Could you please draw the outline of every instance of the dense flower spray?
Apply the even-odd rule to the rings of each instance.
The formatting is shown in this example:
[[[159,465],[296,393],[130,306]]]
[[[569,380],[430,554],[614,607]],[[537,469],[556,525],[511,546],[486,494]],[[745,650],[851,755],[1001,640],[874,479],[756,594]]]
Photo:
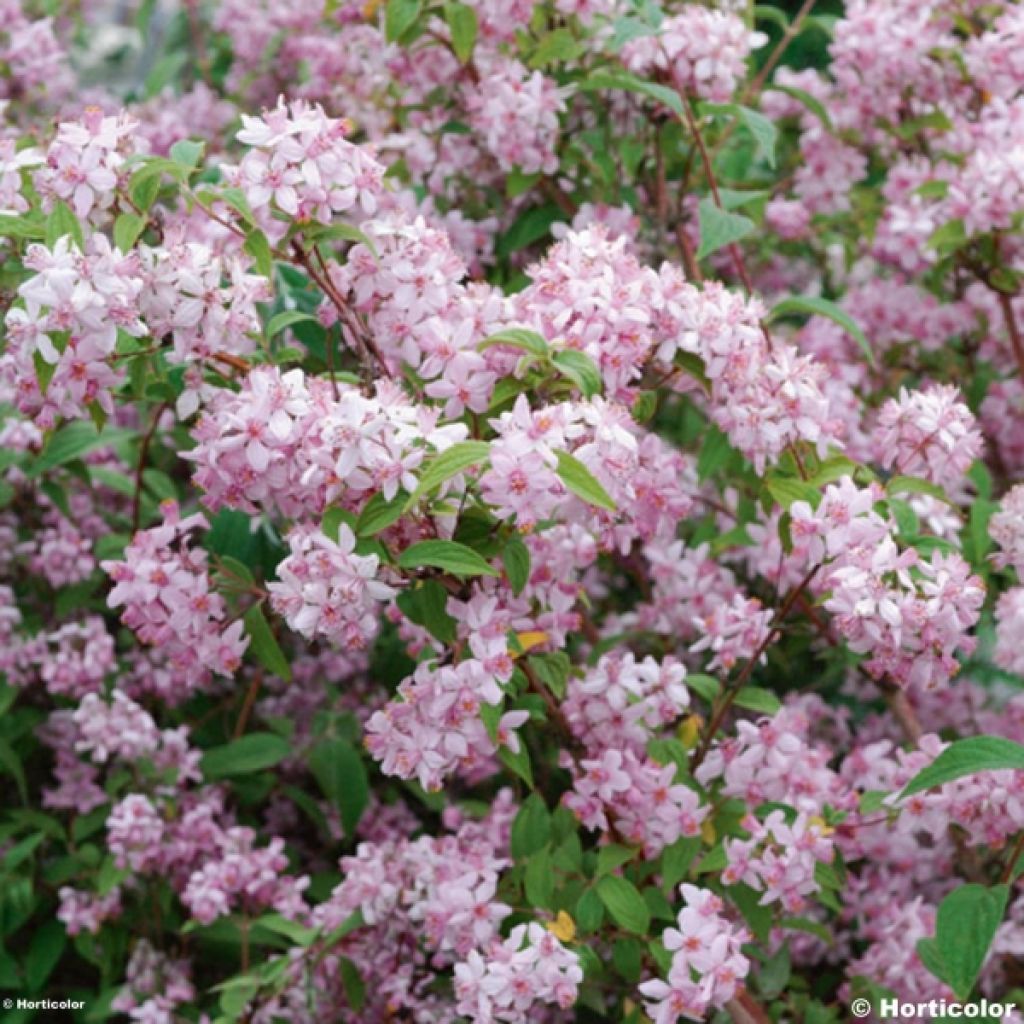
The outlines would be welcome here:
[[[1009,0],[851,0],[837,17],[804,5],[652,0],[354,0],[127,5],[113,25],[107,5],[0,0],[0,771],[11,798],[0,812],[0,988],[72,998],[141,1023],[517,1024],[840,1021],[865,997],[880,1022],[882,999],[1017,1002],[1024,945],[1024,703],[1018,693],[1024,672],[1024,18]]]

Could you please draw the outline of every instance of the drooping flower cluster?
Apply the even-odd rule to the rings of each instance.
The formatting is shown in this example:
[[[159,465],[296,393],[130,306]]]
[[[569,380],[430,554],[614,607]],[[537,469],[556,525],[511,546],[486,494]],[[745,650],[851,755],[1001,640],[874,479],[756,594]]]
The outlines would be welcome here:
[[[287,536],[291,553],[278,568],[279,581],[269,584],[271,604],[275,611],[283,617],[291,628],[309,639],[322,636],[348,650],[362,650],[371,642],[378,624],[377,603],[391,597],[395,591],[377,578],[379,559],[373,555],[361,556],[354,553],[355,537],[348,525],[341,524],[337,541],[331,540],[318,530],[296,528]]]
[[[82,248],[66,234],[50,246],[32,245],[24,263],[36,273],[18,289],[24,306],[10,308],[6,315],[8,346],[0,359],[0,379],[11,390],[20,411],[32,417],[44,429],[54,425],[58,417],[84,418],[93,405],[109,416],[115,410],[111,392],[124,375],[113,361],[120,332],[132,337],[143,337],[148,330],[140,318],[139,304],[143,283],[137,254],[121,254],[102,234],[91,234]],[[35,361],[38,357],[48,369],[43,378],[37,379]]]
[[[874,434],[879,463],[901,474],[922,477],[938,485],[949,488],[956,486],[981,452],[982,438],[971,412],[960,399],[957,389],[950,386],[933,386],[924,390],[911,392],[902,389],[898,399],[890,399],[880,410]]]
[[[195,688],[207,684],[212,673],[230,677],[237,669],[248,643],[242,621],[228,622],[224,597],[212,588],[206,551],[190,546],[190,533],[208,524],[201,513],[181,518],[176,503],[164,503],[162,525],[138,533],[125,551],[125,560],[107,560],[100,565],[115,583],[107,600],[110,608],[124,608],[120,620],[134,632],[141,643],[160,648],[172,664],[189,679]]]
[[[768,41],[764,34],[750,31],[738,14],[696,6],[688,6],[678,14],[663,20],[657,31],[628,43],[623,49],[622,58],[630,70],[650,76],[654,72],[665,72],[680,90],[691,95],[721,103],[729,101],[746,72],[746,61],[751,52]]]
[[[666,980],[652,979],[640,985],[647,1012],[655,1024],[672,1024],[681,1018],[702,1021],[710,1009],[724,1006],[735,994],[750,970],[750,962],[740,949],[749,937],[745,928],[731,923],[723,914],[724,902],[709,890],[684,883],[680,888],[684,903],[675,926],[664,931],[661,938],[665,948],[673,954],[671,967]]]

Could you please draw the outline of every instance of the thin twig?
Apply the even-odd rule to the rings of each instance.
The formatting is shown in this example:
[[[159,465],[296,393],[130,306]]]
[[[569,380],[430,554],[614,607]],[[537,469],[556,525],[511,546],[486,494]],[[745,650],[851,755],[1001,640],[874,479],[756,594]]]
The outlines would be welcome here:
[[[133,534],[139,530],[141,513],[141,500],[144,471],[149,449],[163,413],[169,408],[170,402],[164,401],[156,410],[151,425],[142,439],[136,469],[132,508],[132,530]]]

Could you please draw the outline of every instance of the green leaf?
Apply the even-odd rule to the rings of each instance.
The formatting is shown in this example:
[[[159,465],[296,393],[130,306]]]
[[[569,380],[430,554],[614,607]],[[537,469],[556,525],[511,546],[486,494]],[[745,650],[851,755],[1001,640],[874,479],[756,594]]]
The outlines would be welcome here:
[[[615,504],[604,488],[585,465],[564,450],[556,450],[555,454],[558,461],[557,474],[571,492],[590,504],[614,512],[616,508]]]
[[[115,246],[123,253],[127,253],[134,245],[144,230],[147,221],[145,216],[130,212],[119,215],[114,226],[114,236]]]
[[[609,875],[601,878],[595,885],[599,897],[615,922],[622,928],[639,935],[645,935],[650,928],[650,912],[641,894],[634,884],[620,876]]]
[[[25,216],[6,215],[0,215],[0,237],[8,237],[36,241],[46,241],[46,227],[43,221]]]
[[[526,897],[531,906],[546,909],[552,909],[552,903],[554,892],[554,880],[550,853],[546,847],[529,857],[527,861],[524,876],[524,886]]]
[[[709,425],[705,433],[703,443],[698,457],[697,468],[698,481],[702,483],[729,462],[735,451],[732,447],[726,435],[720,429],[713,425]]]
[[[447,591],[437,580],[424,580],[419,585],[402,591],[396,599],[397,606],[410,621],[425,628],[439,641],[444,644],[454,643],[456,636],[456,621],[446,612],[447,598]]]
[[[972,991],[993,939],[1004,915],[1009,893],[1009,886],[1000,885],[989,888],[976,884],[968,884],[955,889],[942,900],[938,910],[935,940],[922,940],[918,947],[920,953],[922,944],[926,947],[921,959],[933,974],[940,968],[939,978],[949,984],[959,1000],[967,1000]]]
[[[510,851],[515,860],[521,860],[537,852],[546,846],[551,838],[551,815],[542,797],[535,793],[527,798],[513,820],[510,836]]]
[[[245,612],[244,621],[246,632],[250,639],[249,650],[264,667],[274,675],[286,681],[291,681],[292,676],[290,666],[281,649],[267,621],[260,604],[254,604]]]
[[[272,317],[266,328],[266,336],[270,338],[296,323],[307,322],[320,323],[315,316],[295,310],[285,310]]]
[[[202,757],[201,766],[204,776],[211,780],[228,777],[251,774],[270,768],[282,761],[291,751],[290,744],[280,736],[265,732],[254,732],[221,746],[207,750]]]
[[[518,537],[512,536],[506,542],[502,552],[502,560],[506,575],[513,593],[517,596],[521,593],[529,580],[531,568],[530,553],[524,542]]]
[[[680,882],[686,877],[692,863],[701,849],[702,841],[700,837],[684,837],[677,840],[663,851],[661,858],[661,870],[663,890],[667,893],[671,893]]]
[[[186,139],[175,143],[170,147],[169,154],[171,161],[189,170],[197,168],[203,157],[205,147],[205,143]]]
[[[363,759],[351,743],[340,738],[320,741],[309,754],[308,763],[311,771],[324,793],[339,810],[346,838],[352,838],[369,799],[369,785],[367,773]]]
[[[54,203],[46,222],[46,235],[45,239],[47,247],[52,249],[58,240],[66,236],[70,237],[81,252],[84,248],[84,239],[81,225],[78,219],[66,202],[59,200]]]
[[[843,328],[856,342],[864,354],[870,366],[876,367],[877,363],[869,342],[863,331],[848,313],[830,300],[820,297],[799,296],[786,299],[775,305],[770,314],[770,319],[795,314],[804,314],[821,316],[831,320]]]
[[[761,994],[765,1000],[770,1000],[777,998],[785,989],[790,979],[791,971],[791,964],[788,943],[784,943],[777,951],[762,964],[758,973],[758,982]]]
[[[471,466],[486,462],[490,453],[490,446],[486,441],[468,440],[453,445],[424,464],[417,487],[404,506],[404,511],[411,509],[422,496],[429,493],[446,481]]]
[[[566,349],[555,354],[552,361],[559,370],[572,381],[585,397],[589,398],[601,393],[603,383],[600,371],[592,359],[584,353],[576,350]]]
[[[545,654],[532,655],[527,658],[528,665],[542,683],[560,700],[565,697],[571,665],[568,655],[562,650]]]
[[[906,476],[893,476],[886,484],[886,490],[888,494],[903,493],[915,493],[928,495],[949,504],[950,500],[942,487],[927,480],[918,477]]]
[[[765,158],[770,167],[774,168],[776,161],[775,151],[778,135],[777,128],[769,118],[757,111],[739,104],[717,104],[704,102],[698,106],[699,113],[722,114],[733,115],[744,125],[754,138],[758,154]]]
[[[37,992],[43,987],[61,958],[67,943],[67,934],[63,925],[54,919],[44,922],[33,930],[24,964],[26,986],[29,992]]]
[[[321,532],[329,539],[337,543],[339,539],[341,525],[347,526],[354,534],[357,522],[355,515],[350,511],[339,506],[331,506],[325,512],[320,525]]]
[[[531,69],[538,69],[554,63],[574,60],[585,51],[585,45],[575,37],[571,29],[561,26],[541,37],[528,62]]]
[[[580,896],[576,904],[574,917],[579,930],[584,933],[591,933],[599,930],[604,918],[604,907],[600,898],[594,889],[587,887]]]
[[[244,251],[253,258],[256,270],[262,276],[268,279],[273,279],[273,256],[267,237],[261,230],[253,228],[249,231],[244,242]]]
[[[683,102],[678,92],[671,88],[646,81],[626,72],[613,72],[598,70],[578,85],[582,91],[593,91],[610,89],[628,91],[654,100],[669,108],[681,119],[685,117]]]
[[[519,777],[532,789],[534,784],[531,761],[528,749],[524,744],[520,744],[519,752],[513,752],[510,748],[503,746],[499,748],[498,755],[503,765]]]
[[[552,224],[564,217],[557,204],[550,203],[542,206],[528,208],[518,215],[509,228],[498,240],[495,247],[496,256],[503,259],[516,252],[533,244],[546,236]]]
[[[741,689],[734,700],[734,704],[739,707],[768,715],[775,715],[781,708],[781,703],[774,693],[765,689],[757,687],[746,687]]]
[[[697,259],[703,259],[714,252],[747,236],[755,227],[754,222],[745,216],[724,211],[717,206],[713,199],[705,198],[699,202],[698,211],[700,238],[700,244],[697,254]]]
[[[57,467],[79,458],[99,448],[120,443],[135,436],[135,432],[124,428],[107,428],[99,433],[91,422],[73,421],[62,426],[52,435],[40,454],[27,470],[27,475],[34,478]]]
[[[636,857],[638,850],[613,843],[602,847],[598,852],[598,859],[596,873],[596,877],[607,875]]]
[[[456,541],[440,540],[428,540],[414,544],[399,555],[398,566],[405,569],[413,569],[427,566],[440,569],[458,576],[499,575],[478,552]]]
[[[707,702],[710,703],[717,699],[721,692],[721,683],[716,679],[706,674],[695,673],[687,675],[684,681],[686,686]]]
[[[447,2],[444,7],[444,16],[451,35],[452,47],[458,60],[464,64],[468,62],[471,56],[477,39],[478,27],[476,12],[463,2]]]
[[[387,0],[385,20],[385,33],[387,42],[394,42],[400,39],[416,22],[421,12],[422,6],[421,0]]]
[[[939,754],[937,758],[914,777],[901,792],[901,798],[935,787],[962,777],[984,771],[1005,770],[1024,770],[1024,745],[996,736],[978,736],[955,741]]]
[[[796,87],[781,85],[774,81],[769,88],[773,91],[777,91],[790,96],[802,104],[819,119],[827,130],[831,130],[832,126],[830,115],[824,105],[810,93]]]
[[[545,339],[535,332],[522,328],[509,328],[485,338],[477,347],[479,352],[497,346],[504,346],[518,348],[542,359],[547,357],[549,353],[549,348]]]
[[[358,968],[350,958],[342,956],[339,962],[339,966],[346,999],[352,1009],[358,1013],[365,1006],[366,987]]]
[[[948,255],[963,246],[967,240],[967,233],[964,221],[958,218],[950,221],[940,226],[932,232],[927,241],[927,246],[941,255]]]
[[[765,477],[765,486],[775,501],[784,509],[789,509],[791,505],[798,501],[806,501],[814,510],[822,499],[818,488],[808,482],[794,478],[770,474]]]
[[[360,537],[369,537],[379,533],[401,518],[409,497],[400,489],[390,502],[383,494],[378,492],[369,500],[357,519],[355,533]]]

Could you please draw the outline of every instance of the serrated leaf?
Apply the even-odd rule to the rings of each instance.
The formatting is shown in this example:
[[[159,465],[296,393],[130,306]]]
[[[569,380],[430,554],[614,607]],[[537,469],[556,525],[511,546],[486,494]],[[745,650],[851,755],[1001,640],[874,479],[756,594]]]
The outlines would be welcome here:
[[[442,644],[452,644],[456,636],[456,622],[447,612],[447,592],[437,580],[425,580],[418,586],[402,591],[396,599],[397,606],[409,620],[426,629]]]
[[[650,912],[641,894],[634,884],[623,877],[608,875],[601,878],[596,884],[595,890],[614,921],[623,928],[638,935],[645,935],[650,928]]]
[[[927,480],[917,477],[899,475],[892,477],[886,484],[886,490],[888,494],[903,493],[912,493],[929,495],[945,503],[950,504],[950,500],[942,487]]]
[[[755,228],[754,222],[743,215],[728,212],[719,208],[712,198],[704,198],[699,202],[698,211],[700,238],[700,244],[697,254],[697,259],[703,259],[722,248],[736,242],[750,234]]]
[[[721,684],[717,679],[705,674],[693,673],[687,675],[684,681],[686,686],[707,702],[710,703],[717,699],[721,692]]]
[[[428,540],[414,544],[399,555],[398,566],[405,569],[414,569],[422,567],[431,567],[440,569],[458,576],[475,576],[479,575],[498,576],[497,571],[479,554],[471,548],[455,541],[441,540]]]
[[[52,249],[61,238],[69,236],[81,252],[84,248],[84,239],[81,225],[77,217],[65,201],[56,200],[46,220],[45,239],[47,247]]]
[[[267,621],[260,604],[253,604],[244,615],[245,630],[250,640],[249,651],[264,667],[274,675],[286,681],[291,681],[292,675],[290,666],[281,649]]]
[[[62,426],[52,435],[39,455],[27,470],[27,475],[34,478],[46,472],[83,456],[101,447],[117,444],[135,436],[135,432],[124,428],[108,428],[101,432],[97,431],[94,424],[83,421],[73,421]]]
[[[820,502],[821,496],[818,488],[808,482],[794,478],[769,474],[765,479],[765,486],[775,501],[784,509],[789,509],[791,505],[798,501],[806,501],[814,510]]]
[[[607,875],[635,858],[638,852],[636,849],[613,843],[600,848],[598,852],[598,859],[596,873],[596,877]]]
[[[545,847],[531,856],[527,861],[524,876],[524,888],[527,899],[531,906],[546,909],[551,909],[554,890],[553,870],[549,850]]]
[[[175,143],[170,147],[169,154],[171,161],[189,170],[197,168],[202,159],[206,143],[185,139]]]
[[[387,42],[396,42],[415,24],[422,10],[422,0],[387,0],[385,19],[385,34]]]
[[[366,503],[357,520],[355,531],[358,537],[367,537],[375,535],[396,522],[402,516],[409,497],[400,489],[390,502],[383,493],[377,493]]]
[[[742,708],[747,711],[754,711],[759,712],[763,715],[776,715],[781,710],[782,706],[778,698],[774,693],[759,686],[745,686],[737,693],[733,703],[738,708]]]
[[[502,560],[506,575],[513,593],[517,596],[522,592],[529,580],[531,566],[530,553],[524,542],[520,538],[513,536],[508,539],[502,551]]]
[[[272,767],[284,759],[291,751],[291,746],[285,739],[272,733],[264,732],[254,732],[221,746],[209,749],[203,754],[200,764],[204,777],[211,780],[255,773]]]
[[[266,328],[266,336],[270,338],[297,323],[310,322],[319,323],[316,317],[310,314],[294,310],[285,310],[272,317]]]
[[[775,150],[779,131],[770,119],[756,110],[735,103],[721,104],[704,102],[697,107],[701,113],[726,114],[736,117],[738,121],[746,127],[754,139],[758,154],[765,158],[770,167],[774,168],[776,161]]]
[[[269,242],[265,234],[260,229],[251,229],[246,236],[244,244],[244,249],[253,259],[256,270],[260,275],[268,279],[273,279],[273,257]]]
[[[970,996],[993,939],[1005,912],[1009,891],[1007,885],[998,885],[991,888],[976,884],[968,884],[955,889],[944,898],[939,907],[936,923],[935,947],[944,972],[943,980],[950,985],[958,999],[965,1000]]]
[[[405,505],[404,511],[411,509],[422,496],[429,493],[446,481],[471,466],[486,462],[490,453],[490,446],[486,441],[468,440],[457,443],[424,464],[417,486]]]
[[[465,3],[457,2],[446,2],[444,8],[444,16],[450,32],[453,49],[458,60],[463,64],[467,63],[472,55],[477,38],[478,28],[477,16],[475,11]]]
[[[601,70],[592,74],[577,86],[582,91],[611,90],[622,90],[645,96],[658,102],[672,110],[681,119],[685,117],[683,102],[677,91],[671,88],[641,79],[627,72],[612,72]]]
[[[556,450],[557,466],[557,474],[571,492],[590,504],[614,512],[616,508],[615,503],[604,488],[583,463],[564,450]]]
[[[576,350],[568,349],[556,353],[552,361],[561,372],[572,381],[585,397],[589,398],[601,393],[603,383],[600,371],[592,359],[584,353]]]
[[[129,212],[120,214],[115,222],[114,229],[114,239],[115,245],[122,253],[126,253],[130,250],[141,235],[146,225],[146,218],[138,214]]]
[[[856,342],[873,368],[877,366],[876,359],[865,333],[847,312],[830,300],[821,297],[807,296],[787,298],[776,304],[771,313],[771,319],[794,314],[804,314],[821,316],[831,320],[845,330]]]
[[[356,827],[369,801],[369,784],[366,768],[361,756],[350,742],[340,739],[321,740],[310,752],[308,762],[310,770],[326,796],[339,810],[346,838],[354,837]]]
[[[535,793],[527,798],[513,820],[510,836],[510,852],[515,859],[520,860],[533,854],[546,846],[551,838],[551,815],[542,797]]]
[[[481,351],[498,346],[505,346],[520,349],[540,358],[546,358],[549,353],[548,343],[542,336],[533,331],[522,328],[509,328],[489,336],[476,347]]]
[[[1024,745],[997,736],[977,736],[955,741],[939,754],[932,763],[920,771],[907,785],[900,794],[901,798],[938,786],[965,776],[985,771],[1004,770],[1024,770]]]
[[[794,87],[773,82],[769,88],[773,91],[777,91],[790,96],[802,104],[821,121],[822,125],[828,130],[832,130],[832,124],[830,116],[824,105],[815,97],[807,91]]]

